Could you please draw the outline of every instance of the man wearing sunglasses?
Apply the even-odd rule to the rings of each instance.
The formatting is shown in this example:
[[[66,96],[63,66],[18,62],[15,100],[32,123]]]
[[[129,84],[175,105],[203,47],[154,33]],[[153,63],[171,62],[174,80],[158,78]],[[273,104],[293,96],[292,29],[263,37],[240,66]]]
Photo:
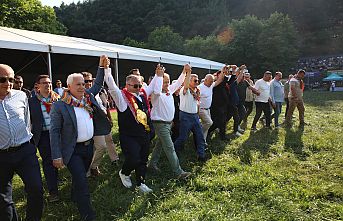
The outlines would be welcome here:
[[[24,92],[27,96],[29,99],[31,96],[31,92],[25,88],[23,86],[23,80],[22,76],[19,75],[15,75],[15,80],[13,85],[13,89],[20,90]]]
[[[179,136],[174,143],[174,147],[177,152],[180,152],[183,148],[184,144],[188,138],[190,130],[195,136],[198,159],[201,163],[206,161],[205,154],[205,140],[203,135],[199,117],[198,112],[199,105],[200,99],[200,91],[198,87],[199,83],[198,75],[194,74],[190,74],[186,76],[185,83],[180,92],[180,110],[179,114],[180,120],[180,130]]]
[[[126,77],[126,85],[124,89],[120,90],[115,83],[110,68],[106,69],[105,74],[105,81],[109,88],[109,92],[115,102],[118,109],[118,121],[120,145],[125,158],[125,160],[121,170],[118,172],[123,185],[127,188],[132,188],[132,183],[130,177],[131,172],[135,170],[136,178],[136,183],[140,192],[147,193],[153,192],[145,183],[145,177],[147,168],[147,164],[149,152],[150,141],[153,137],[152,136],[153,128],[150,117],[150,106],[148,100],[149,96],[154,93],[160,93],[162,90],[162,85],[164,70],[159,64],[155,71],[155,76],[147,87],[142,88],[142,83],[140,77],[135,75],[130,75]]]
[[[22,180],[24,184],[27,197],[26,220],[40,220],[42,215],[43,205],[43,193],[42,180],[37,156],[35,147],[29,142],[32,136],[30,125],[30,114],[29,110],[28,99],[25,93],[17,90],[13,90],[14,78],[14,71],[9,65],[0,64],[0,220],[5,221],[20,220],[17,214],[12,197],[12,179],[15,172]]]

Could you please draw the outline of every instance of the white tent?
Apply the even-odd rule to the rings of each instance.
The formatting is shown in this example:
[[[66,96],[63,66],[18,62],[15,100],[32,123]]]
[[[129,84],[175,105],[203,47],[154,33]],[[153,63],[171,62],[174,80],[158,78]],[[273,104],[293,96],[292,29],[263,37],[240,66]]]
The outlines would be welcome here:
[[[50,54],[70,54],[75,55],[98,56],[105,54],[111,58],[116,59],[116,79],[118,79],[118,64],[117,59],[137,60],[142,61],[158,62],[176,65],[183,65],[188,62],[193,67],[211,70],[216,70],[221,68],[224,64],[196,57],[182,55],[171,53],[132,47],[102,42],[89,39],[78,38],[31,31],[9,28],[0,26],[0,48],[21,50],[43,52],[48,54],[49,75],[52,77],[51,68],[51,61]]]

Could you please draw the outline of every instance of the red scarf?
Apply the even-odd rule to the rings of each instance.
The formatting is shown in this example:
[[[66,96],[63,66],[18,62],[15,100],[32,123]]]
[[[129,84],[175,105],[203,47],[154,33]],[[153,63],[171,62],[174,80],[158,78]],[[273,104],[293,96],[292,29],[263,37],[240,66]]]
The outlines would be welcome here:
[[[60,99],[60,96],[58,94],[53,91],[51,91],[49,95],[49,100],[47,102],[42,100],[44,97],[39,93],[36,94],[37,99],[44,105],[48,114],[50,113],[51,107],[52,104]]]
[[[136,102],[135,97],[132,93],[127,90],[127,88],[125,88],[121,90],[127,103],[133,115],[136,117],[136,112],[137,114],[136,108],[135,110],[134,105]],[[144,89],[142,87],[140,90],[140,94],[142,94],[147,105],[148,109],[148,116],[150,116],[150,103],[149,103],[147,95]]]

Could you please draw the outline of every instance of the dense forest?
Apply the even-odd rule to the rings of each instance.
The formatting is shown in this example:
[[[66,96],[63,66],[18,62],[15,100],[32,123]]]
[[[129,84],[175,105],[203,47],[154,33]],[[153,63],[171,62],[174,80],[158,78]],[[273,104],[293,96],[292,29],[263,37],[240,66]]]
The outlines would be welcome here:
[[[39,0],[2,0],[0,7],[0,25],[5,26],[93,39],[108,42],[198,56],[214,60],[241,64],[246,63],[255,73],[266,69],[287,71],[294,67],[296,60],[300,57],[331,55],[343,53],[343,0],[167,0],[87,0],[81,3],[65,5],[64,3],[59,7],[51,8],[47,6],[42,6]]]

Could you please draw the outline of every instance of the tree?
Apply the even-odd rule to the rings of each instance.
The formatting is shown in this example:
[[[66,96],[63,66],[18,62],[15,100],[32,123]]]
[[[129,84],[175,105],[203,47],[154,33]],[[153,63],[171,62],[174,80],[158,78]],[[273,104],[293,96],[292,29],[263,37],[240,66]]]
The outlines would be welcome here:
[[[57,34],[66,34],[66,28],[63,24],[58,21],[55,13],[53,8],[47,6],[43,6],[39,0],[3,0],[0,6],[0,25],[13,28],[24,29],[35,31],[52,33]]]
[[[287,16],[283,14],[275,12],[266,20],[262,33],[259,35],[257,44],[259,53],[258,54],[261,59],[260,65],[262,70],[283,71],[289,71],[291,67],[294,67],[299,54],[297,43],[296,32],[294,25],[291,19]]]
[[[165,51],[178,53],[182,53],[183,51],[183,47],[184,41],[181,35],[177,33],[176,33],[168,26],[163,26],[158,28],[157,28],[149,34],[148,38],[147,45],[148,48],[153,49]]]
[[[213,60],[217,60],[221,58],[220,52],[222,46],[219,41],[218,41],[216,36],[212,35],[211,36],[205,37],[197,36],[191,39],[187,40],[186,40],[184,48],[185,48],[185,54],[209,59]]]

